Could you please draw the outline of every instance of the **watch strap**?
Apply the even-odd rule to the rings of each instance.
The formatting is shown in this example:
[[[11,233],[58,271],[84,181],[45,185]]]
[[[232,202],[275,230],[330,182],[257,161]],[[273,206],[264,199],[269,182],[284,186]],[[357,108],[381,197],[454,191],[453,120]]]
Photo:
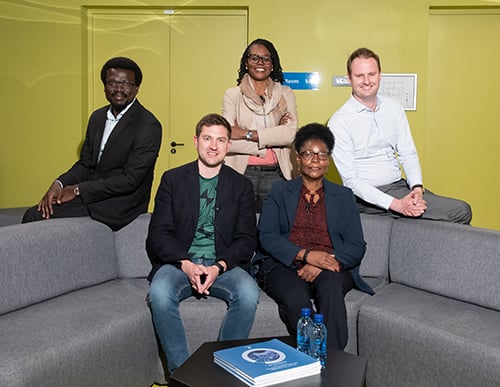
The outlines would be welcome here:
[[[223,265],[222,265],[218,262],[214,262],[214,264],[213,265],[217,267],[219,270],[219,275],[223,274],[225,270],[224,269]]]

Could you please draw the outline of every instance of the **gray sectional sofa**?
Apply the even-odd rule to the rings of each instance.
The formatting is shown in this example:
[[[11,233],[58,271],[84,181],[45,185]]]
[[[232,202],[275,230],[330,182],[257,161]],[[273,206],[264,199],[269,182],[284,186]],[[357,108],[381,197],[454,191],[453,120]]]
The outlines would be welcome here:
[[[160,352],[146,299],[149,284],[146,277],[151,267],[144,248],[150,214],[143,214],[128,226],[115,233],[106,226],[89,218],[62,219],[0,227],[0,387],[73,387],[80,386],[97,387],[126,386],[149,387],[152,383],[165,381]],[[181,304],[181,310],[185,323],[191,349],[195,350],[205,341],[216,340],[218,327],[225,311],[225,303],[216,300],[200,301],[191,299]],[[252,337],[286,335],[286,330],[279,320],[274,302],[263,295],[252,331]]]
[[[394,222],[390,238],[389,253],[389,267],[390,283],[361,305],[357,324],[359,353],[368,359],[367,386],[431,386],[500,387],[500,232],[454,224],[400,219]]]
[[[53,220],[30,224],[0,227],[0,386],[132,386],[145,387],[164,380],[161,356],[146,300],[150,263],[143,248],[150,214],[145,214],[117,233],[88,218]],[[360,272],[377,292],[373,297],[354,290],[346,295],[350,337],[346,350],[368,358],[366,386],[497,386],[500,377],[500,232],[465,226],[362,215],[362,223],[368,245]],[[190,299],[180,304],[191,350],[195,350],[202,342],[215,340],[220,322],[225,312],[225,305],[222,301]],[[279,336],[288,334],[279,319],[275,303],[262,292],[251,337]]]

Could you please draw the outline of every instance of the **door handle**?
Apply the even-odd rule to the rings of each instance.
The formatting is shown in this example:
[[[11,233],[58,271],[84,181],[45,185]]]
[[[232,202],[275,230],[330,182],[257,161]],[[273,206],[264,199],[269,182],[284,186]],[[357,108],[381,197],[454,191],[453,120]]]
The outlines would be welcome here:
[[[184,146],[184,144],[182,143],[177,143],[176,141],[172,141],[170,144],[172,148],[171,148],[170,152],[175,155],[176,151],[175,147],[180,146]]]

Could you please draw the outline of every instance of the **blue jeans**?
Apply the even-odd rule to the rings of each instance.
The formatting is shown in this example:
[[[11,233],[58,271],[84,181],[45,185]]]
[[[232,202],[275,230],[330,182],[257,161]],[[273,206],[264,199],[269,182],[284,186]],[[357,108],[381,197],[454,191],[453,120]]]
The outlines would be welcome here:
[[[183,271],[170,264],[165,264],[155,274],[151,282],[149,295],[154,325],[163,349],[167,358],[167,366],[170,373],[179,367],[189,356],[189,352],[185,333],[179,309],[180,302],[195,294],[187,277]],[[228,310],[219,331],[218,340],[229,340],[244,339],[248,337],[253,324],[259,296],[259,289],[253,278],[249,274],[239,267],[235,267],[217,277],[210,289],[210,296],[220,299],[226,302],[228,306]]]

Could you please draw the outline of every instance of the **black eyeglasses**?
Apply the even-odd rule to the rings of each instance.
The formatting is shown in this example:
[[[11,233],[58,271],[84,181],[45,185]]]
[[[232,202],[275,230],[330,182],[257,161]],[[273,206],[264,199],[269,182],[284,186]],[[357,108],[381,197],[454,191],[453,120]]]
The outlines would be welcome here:
[[[258,64],[260,60],[263,64],[271,64],[272,62],[272,57],[270,56],[262,56],[254,54],[248,54],[247,57],[248,61],[252,64]]]
[[[118,87],[116,86],[121,86],[125,88],[130,88],[136,85],[134,84],[136,83],[129,81],[123,81],[107,80],[106,83],[107,86],[113,88]]]
[[[308,161],[312,160],[315,156],[317,156],[319,160],[324,161],[329,159],[330,153],[330,152],[321,151],[319,152],[315,152],[308,150],[306,150],[299,153],[298,153],[300,157]]]

